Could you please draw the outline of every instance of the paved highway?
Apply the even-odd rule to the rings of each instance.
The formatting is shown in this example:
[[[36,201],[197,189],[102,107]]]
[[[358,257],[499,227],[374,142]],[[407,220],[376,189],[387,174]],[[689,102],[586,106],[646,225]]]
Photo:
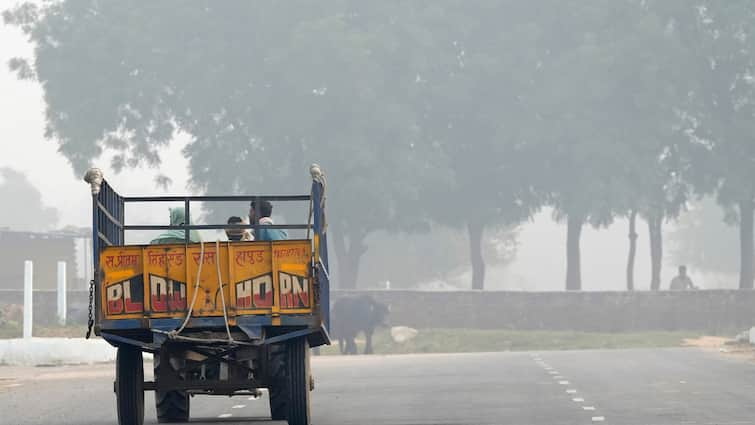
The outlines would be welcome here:
[[[313,422],[320,425],[372,424],[377,425],[489,425],[574,425],[587,424],[658,425],[685,424],[734,425],[755,424],[755,363],[693,348],[673,349],[603,350],[527,353],[498,353],[314,358],[313,365],[317,386],[313,398]],[[113,364],[88,367],[28,368],[0,367],[0,424],[19,425],[67,424],[76,425],[116,424],[112,387]],[[256,422],[269,424],[267,399],[195,397],[192,401],[192,423],[230,424]],[[147,393],[147,423],[156,424],[152,395]]]

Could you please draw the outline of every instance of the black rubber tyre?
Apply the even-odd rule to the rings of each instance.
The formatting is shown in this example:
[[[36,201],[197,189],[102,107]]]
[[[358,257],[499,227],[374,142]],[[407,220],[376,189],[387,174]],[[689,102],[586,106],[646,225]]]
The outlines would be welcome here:
[[[271,416],[272,420],[279,421],[286,419],[286,402],[287,396],[286,373],[286,347],[282,344],[277,344],[269,346],[269,369],[271,384],[269,389],[270,407]]]
[[[116,391],[118,423],[120,425],[143,425],[144,419],[144,378],[142,353],[138,349],[123,346],[118,348],[117,352],[116,367],[116,380],[115,387]]]
[[[165,423],[188,422],[190,409],[190,399],[189,394],[185,391],[174,390],[170,391],[156,391],[155,396],[156,404],[156,408],[158,423]]]
[[[310,352],[308,343],[305,338],[299,338],[288,342],[270,347],[269,355],[272,384],[269,390],[271,416],[273,420],[287,420],[289,425],[310,425],[310,371],[309,362]]]
[[[155,390],[156,415],[159,423],[167,423],[188,422],[190,415],[190,397],[187,391],[173,390],[165,391]],[[160,355],[156,354],[153,361],[154,365],[154,374],[156,382],[160,374]]]

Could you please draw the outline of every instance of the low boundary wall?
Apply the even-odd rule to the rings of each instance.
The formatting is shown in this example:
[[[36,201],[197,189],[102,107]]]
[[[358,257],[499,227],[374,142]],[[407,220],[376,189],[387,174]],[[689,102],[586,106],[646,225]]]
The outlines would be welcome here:
[[[639,291],[631,292],[521,292],[487,291],[434,292],[397,290],[393,291],[334,291],[333,299],[366,293],[391,307],[390,324],[424,328],[452,328],[591,331],[596,332],[620,332],[666,330],[689,330],[715,332],[728,332],[748,329],[755,325],[755,290],[720,290],[660,292]]]

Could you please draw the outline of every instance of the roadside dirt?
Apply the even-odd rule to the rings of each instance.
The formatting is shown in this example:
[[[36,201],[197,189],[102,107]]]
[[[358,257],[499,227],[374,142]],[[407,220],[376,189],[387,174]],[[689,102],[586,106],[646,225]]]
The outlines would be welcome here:
[[[708,351],[714,351],[726,356],[755,362],[755,347],[748,343],[740,343],[729,338],[709,336],[704,336],[699,338],[684,340],[684,346],[695,347]]]

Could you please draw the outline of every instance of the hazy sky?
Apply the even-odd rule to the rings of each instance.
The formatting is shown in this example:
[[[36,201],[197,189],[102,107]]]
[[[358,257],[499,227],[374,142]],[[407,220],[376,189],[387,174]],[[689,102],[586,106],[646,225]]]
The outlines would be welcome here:
[[[34,82],[19,81],[7,69],[7,60],[15,56],[29,57],[33,51],[17,28],[0,25],[0,125],[0,167],[7,166],[26,173],[29,179],[42,193],[44,203],[60,211],[60,225],[88,226],[90,222],[90,208],[88,188],[79,175],[74,175],[66,160],[58,154],[55,142],[44,139],[44,107],[41,88]],[[525,225],[520,238],[521,245],[515,263],[505,271],[489,270],[487,287],[505,289],[496,285],[496,281],[506,281],[506,288],[519,289],[560,290],[564,287],[566,226],[552,221],[549,212],[543,212],[532,223]],[[582,241],[583,254],[583,288],[588,290],[601,289],[623,289],[627,249],[626,223],[623,219],[607,230],[584,229]],[[119,175],[108,172],[108,159],[102,159],[96,162],[105,172],[108,179],[119,192],[126,194],[146,194],[163,192],[155,188],[153,181],[156,171],[145,169],[125,171]],[[180,153],[180,143],[176,143],[164,153],[164,163],[160,171],[170,176],[174,182],[169,193],[180,193],[185,191],[188,174],[186,161]],[[646,226],[639,222],[640,237],[638,243],[636,286],[641,289],[649,287],[649,253]],[[151,210],[129,214],[132,220],[160,221],[166,207],[162,206]],[[675,265],[667,264],[664,269],[662,288],[666,288],[675,271]],[[16,4],[15,0],[0,0],[0,11]],[[698,277],[691,264],[692,277],[702,284],[702,277]]]
[[[44,105],[41,89],[37,83],[17,80],[7,67],[8,60],[15,56],[30,57],[33,49],[16,28],[3,25],[0,20],[0,118],[0,167],[7,166],[25,173],[31,182],[42,191],[45,203],[58,209],[60,214],[60,226],[66,225],[87,226],[90,222],[89,189],[80,176],[74,174],[65,158],[57,153],[57,144],[44,138]],[[152,182],[157,171],[146,169],[127,171],[117,175],[107,170],[109,162],[106,158],[96,162],[106,172],[106,177],[121,193],[146,194],[158,191]],[[180,154],[180,144],[175,144],[165,154],[164,170],[174,181],[172,192],[183,192],[188,175],[186,162]],[[0,12],[15,4],[17,0],[0,0]]]

